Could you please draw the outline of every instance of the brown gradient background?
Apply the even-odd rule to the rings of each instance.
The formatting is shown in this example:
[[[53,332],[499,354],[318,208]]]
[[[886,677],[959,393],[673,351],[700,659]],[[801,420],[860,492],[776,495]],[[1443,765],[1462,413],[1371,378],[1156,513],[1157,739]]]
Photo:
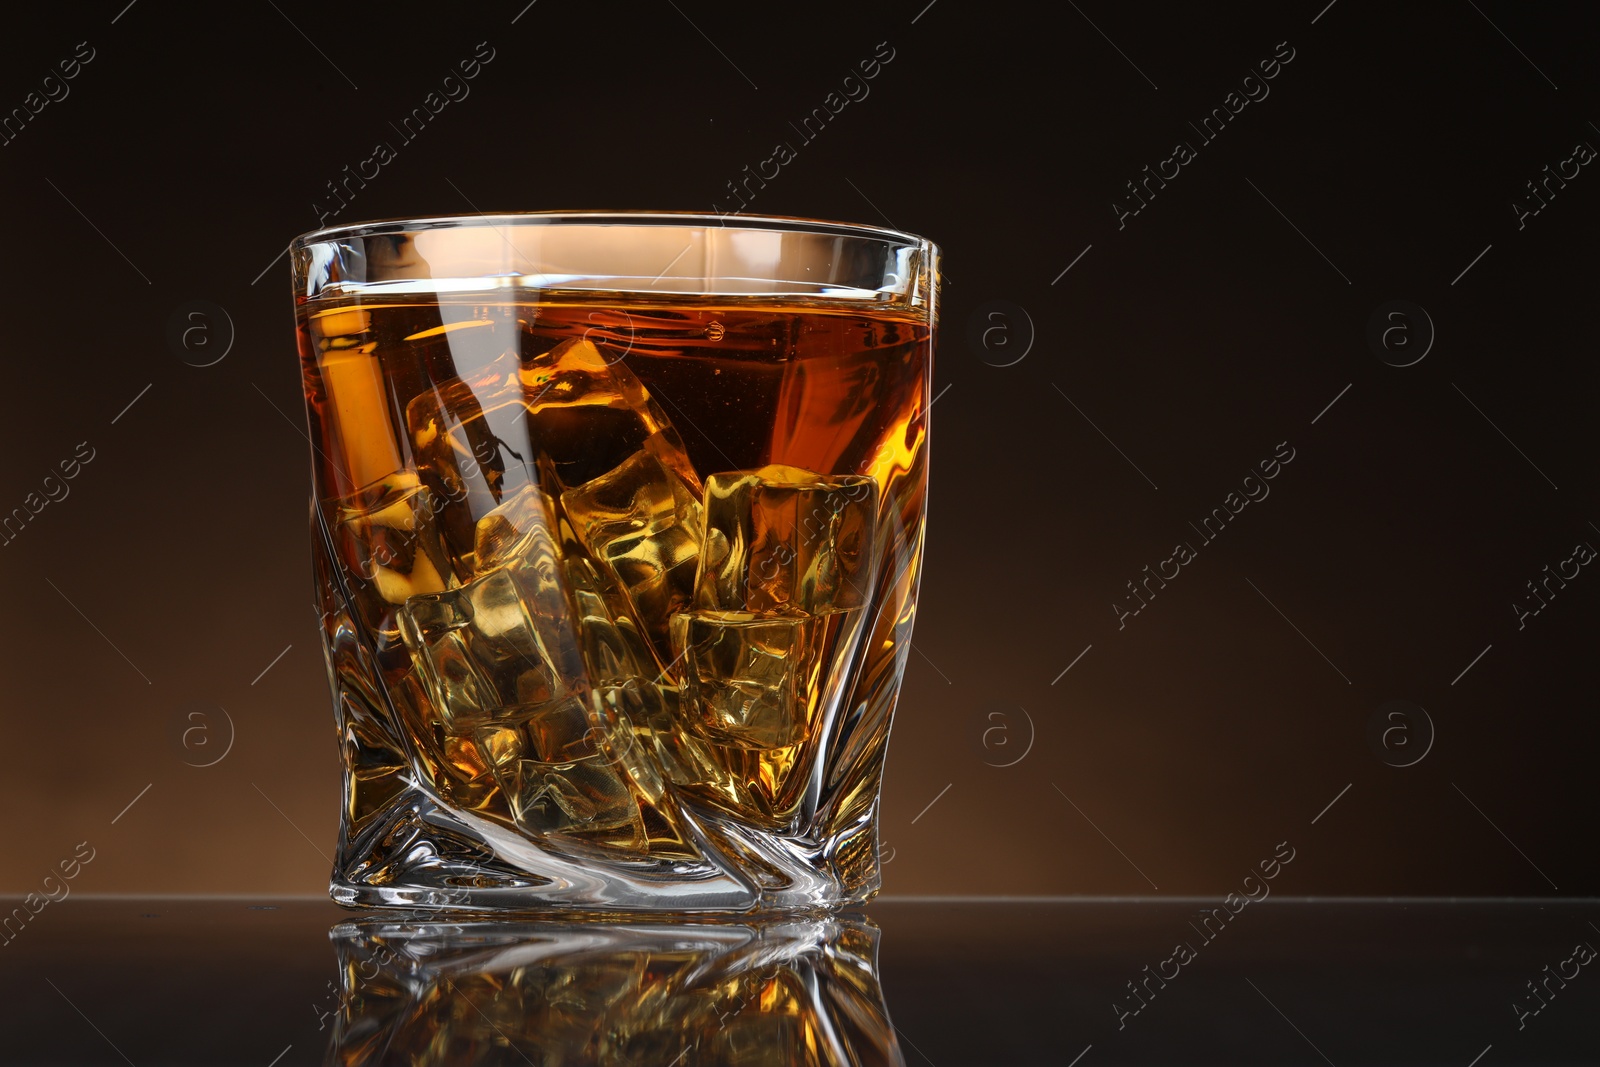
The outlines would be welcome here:
[[[398,154],[335,220],[571,207],[706,209],[784,139],[799,153],[753,201],[754,211],[893,224],[940,241],[946,255],[927,574],[882,800],[889,894],[1212,894],[1233,889],[1282,840],[1298,851],[1273,890],[1290,894],[1589,895],[1598,891],[1594,639],[1600,580],[1586,569],[1520,632],[1510,603],[1581,540],[1596,544],[1594,248],[1600,181],[1587,166],[1520,232],[1510,205],[1528,179],[1599,138],[1592,9],[1507,3],[1142,5],[978,6],[954,0],[774,12],[736,4],[533,5],[459,5],[330,20],[327,6],[283,1],[205,13],[117,1],[34,10],[0,42],[0,111],[15,106],[85,39],[97,56],[0,154],[5,203],[7,444],[0,511],[9,511],[85,440],[95,459],[0,554],[4,591],[0,891],[29,892],[85,839],[97,850],[74,892],[322,892],[336,831],[338,780],[330,704],[310,599],[307,465],[283,244],[317,223],[312,200],[384,139]],[[1402,770],[1381,763],[1366,737],[1373,710],[1395,698],[1425,706],[1437,733],[1425,759]],[[1397,298],[1425,306],[1438,340],[1416,366],[1386,366],[1366,343],[1368,316]],[[225,307],[237,336],[225,360],[197,369],[168,343],[168,320],[193,299]],[[981,307],[997,299],[1025,309],[1036,337],[1022,362],[996,368],[968,340]],[[1212,545],[1189,530],[1283,440],[1296,458]],[[1283,40],[1296,57],[1211,145],[1188,130]],[[408,145],[391,128],[483,40],[496,59]],[[884,40],[896,58],[808,145],[791,129]],[[1110,202],[1184,137],[1199,155],[1120,231]],[[1110,603],[1184,539],[1199,556],[1120,632]],[[179,742],[193,706],[226,708],[236,738],[216,766]],[[1020,352],[1028,327],[1011,311],[1006,334]],[[213,711],[208,753],[228,739]]]

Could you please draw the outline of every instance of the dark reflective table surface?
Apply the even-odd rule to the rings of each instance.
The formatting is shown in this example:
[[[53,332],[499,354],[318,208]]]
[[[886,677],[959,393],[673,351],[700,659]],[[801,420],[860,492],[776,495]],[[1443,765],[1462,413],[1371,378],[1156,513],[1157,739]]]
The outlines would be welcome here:
[[[1095,1064],[1120,1063],[1427,1064],[1600,1063],[1600,901],[1360,901],[1269,899],[1255,903],[1192,900],[950,901],[886,899],[847,915],[734,922],[507,922],[344,910],[320,899],[70,898],[56,902],[6,900],[0,955],[0,1062],[24,1064],[248,1064],[266,1067],[308,1063],[688,1064]]]

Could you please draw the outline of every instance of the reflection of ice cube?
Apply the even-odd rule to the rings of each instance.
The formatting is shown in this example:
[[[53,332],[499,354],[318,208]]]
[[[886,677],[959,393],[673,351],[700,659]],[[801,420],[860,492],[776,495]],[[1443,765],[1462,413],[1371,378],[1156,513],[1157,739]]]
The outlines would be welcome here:
[[[825,476],[790,466],[772,465],[757,470],[716,474],[706,480],[705,510],[706,544],[697,579],[695,602],[697,608],[736,611],[797,610],[818,615],[862,606],[865,601],[877,502],[877,482],[861,475]]]
[[[688,605],[693,594],[702,529],[701,506],[683,478],[662,462],[655,447],[646,447],[607,474],[563,493],[562,506],[583,545],[620,588],[626,599],[626,611],[650,640],[663,663],[671,662],[669,629],[671,615]]]
[[[819,694],[824,652],[840,615],[821,618],[780,616],[740,612],[697,611],[673,616],[672,633],[674,651],[682,658],[680,673],[686,714],[705,736],[722,743],[746,748],[771,749],[803,743]]]
[[[350,484],[366,486],[404,465],[397,445],[390,391],[385,386],[386,369],[370,340],[371,313],[361,309],[348,309],[312,320],[312,334],[318,338],[319,379],[326,394],[322,414],[337,430],[340,461],[335,465]]]
[[[558,669],[552,664],[545,639],[555,622],[527,598],[531,572],[519,564],[492,572],[457,589],[411,598],[400,613],[401,633],[446,729],[455,733],[495,718],[503,707],[551,702],[563,692]]]
[[[427,492],[414,473],[402,469],[335,503],[337,534],[346,574],[370,584],[371,591],[389,605],[403,604],[410,596],[446,589],[449,570],[430,519]]]

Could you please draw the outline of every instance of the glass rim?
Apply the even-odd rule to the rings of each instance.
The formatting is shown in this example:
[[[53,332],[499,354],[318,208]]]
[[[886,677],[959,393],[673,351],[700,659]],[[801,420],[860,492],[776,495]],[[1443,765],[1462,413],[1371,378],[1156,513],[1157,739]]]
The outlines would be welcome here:
[[[552,225],[571,224],[652,226],[701,224],[721,229],[803,233],[877,240],[921,247],[937,254],[941,249],[930,239],[910,232],[869,224],[780,215],[726,215],[713,212],[593,209],[559,210],[387,218],[341,224],[306,232],[291,241],[291,251],[339,240],[478,225]]]

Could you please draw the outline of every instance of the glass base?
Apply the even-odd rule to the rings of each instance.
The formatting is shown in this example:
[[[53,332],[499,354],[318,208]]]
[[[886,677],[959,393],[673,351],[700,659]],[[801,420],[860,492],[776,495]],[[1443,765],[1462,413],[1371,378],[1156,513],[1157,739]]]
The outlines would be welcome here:
[[[860,846],[870,846],[870,856],[849,847],[858,835],[841,835],[827,851],[766,835],[743,834],[741,840],[729,840],[732,831],[688,820],[704,858],[703,862],[618,860],[591,855],[568,856],[539,847],[487,822],[448,811],[419,793],[404,799],[341,850],[343,863],[329,885],[333,900],[350,907],[399,907],[470,911],[559,911],[743,913],[831,908],[864,903],[878,893],[879,881],[871,819],[862,822]],[[836,849],[842,844],[856,862],[840,864]]]

